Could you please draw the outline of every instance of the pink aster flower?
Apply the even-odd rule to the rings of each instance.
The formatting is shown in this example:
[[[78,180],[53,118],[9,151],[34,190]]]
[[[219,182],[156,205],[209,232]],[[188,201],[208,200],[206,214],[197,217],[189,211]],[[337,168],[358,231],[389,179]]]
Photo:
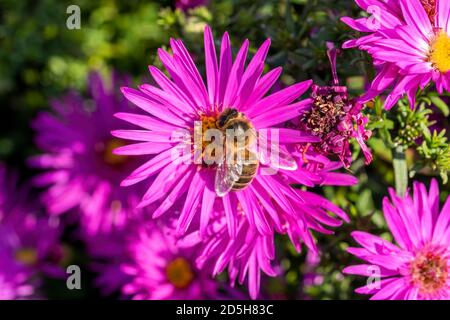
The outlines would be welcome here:
[[[11,257],[7,256],[0,250],[0,300],[19,300],[28,298],[32,298],[35,291],[35,286],[30,280],[30,274],[23,269],[17,262],[11,259]]]
[[[348,221],[346,214],[327,200],[310,192],[292,189],[290,183],[312,186],[319,183],[348,185],[357,182],[352,176],[330,172],[337,167],[329,161],[312,171],[305,167],[299,168],[295,160],[288,155],[286,146],[291,144],[319,142],[319,138],[299,130],[277,127],[298,116],[311,104],[311,99],[295,102],[310,87],[311,81],[303,82],[283,89],[265,97],[270,88],[277,82],[281,69],[276,69],[262,76],[264,61],[269,49],[269,41],[265,42],[245,69],[248,41],[244,42],[233,63],[228,34],[223,37],[219,62],[217,59],[211,30],[207,27],[205,31],[206,86],[188,52],[180,40],[171,40],[172,56],[160,49],[159,55],[171,78],[154,67],[149,70],[159,87],[143,84],[138,90],[122,88],[124,95],[132,102],[150,114],[145,116],[138,116],[128,113],[118,113],[117,117],[141,127],[141,130],[119,130],[112,132],[115,137],[142,142],[119,148],[115,152],[120,155],[155,155],[152,159],[132,173],[121,185],[128,186],[154,177],[154,181],[144,196],[140,208],[161,201],[153,215],[155,219],[172,210],[175,205],[181,205],[180,213],[177,217],[177,234],[181,236],[188,233],[199,242],[203,240],[218,251],[204,251],[202,259],[197,260],[201,265],[214,259],[214,276],[228,268],[229,277],[242,283],[247,279],[252,297],[258,296],[261,273],[275,276],[269,262],[274,259],[273,238],[275,232],[288,235],[299,252],[303,242],[310,250],[316,250],[311,230],[331,234],[327,228],[341,225],[343,220]],[[200,148],[192,150],[192,136],[197,133],[196,123],[200,124],[202,132],[220,127],[226,115],[232,118],[238,115],[257,131],[259,136],[270,137],[278,135],[283,157],[277,159],[263,152],[258,155],[259,166],[254,176],[244,187],[220,194],[216,187],[218,166],[204,162],[196,163],[198,150],[202,155],[207,152],[202,136]],[[184,142],[182,150],[186,144],[189,152],[180,152],[180,142]],[[180,131],[188,134],[172,135]],[[270,168],[273,174],[266,174]],[[266,145],[271,149],[271,142]]]
[[[195,8],[200,6],[205,5],[210,1],[207,0],[176,0],[176,7],[179,8],[184,11]]]
[[[150,222],[141,225],[127,242],[127,246],[130,259],[122,265],[122,270],[130,277],[129,282],[124,285],[122,290],[123,294],[139,300],[152,300],[156,299],[173,300],[194,300],[217,299],[221,297],[218,284],[211,278],[208,264],[200,268],[196,265],[195,260],[199,253],[199,246],[187,242],[185,246],[179,241],[170,223],[165,226]]]
[[[34,167],[47,170],[34,178],[34,185],[49,188],[44,192],[43,201],[50,214],[61,214],[72,210],[81,212],[79,217],[83,232],[86,236],[91,236],[99,232],[107,233],[116,228],[123,228],[128,217],[136,214],[135,208],[139,201],[137,188],[125,189],[119,187],[120,181],[125,177],[124,173],[139,164],[133,159],[117,156],[112,153],[113,148],[127,144],[124,140],[111,137],[109,132],[118,125],[118,120],[112,116],[113,113],[130,109],[127,101],[112,89],[123,83],[117,76],[113,77],[110,88],[103,82],[99,74],[94,73],[89,76],[89,87],[92,100],[88,100],[73,92],[67,95],[62,100],[52,102],[53,113],[46,112],[40,113],[32,125],[37,132],[36,141],[38,147],[46,153],[30,159],[30,164]]]
[[[290,122],[291,126],[295,127],[312,135],[320,138],[319,142],[313,143],[301,144],[297,145],[297,151],[302,154],[302,158],[307,163],[306,154],[316,154],[338,158],[342,162],[345,167],[349,167],[353,161],[350,145],[351,139],[356,139],[360,146],[366,160],[366,164],[370,164],[373,158],[369,149],[366,145],[366,141],[370,138],[372,134],[370,130],[364,129],[369,119],[362,114],[362,104],[349,98],[346,86],[339,85],[339,79],[337,75],[336,61],[338,52],[332,43],[327,43],[328,51],[328,55],[330,60],[333,78],[333,84],[330,86],[323,86],[313,85],[312,90],[312,102],[309,108],[299,118]]]
[[[363,232],[355,232],[351,235],[363,248],[348,248],[349,252],[368,263],[349,267],[343,270],[347,273],[373,277],[371,282],[355,291],[359,293],[373,295],[371,299],[425,299],[443,299],[448,300],[450,296],[450,197],[439,212],[439,191],[438,184],[434,179],[428,192],[423,184],[415,182],[412,196],[399,197],[390,189],[391,202],[388,198],[384,199],[383,208],[386,221],[397,244],[393,244],[379,237]],[[376,277],[381,278],[376,281]]]
[[[153,183],[144,196],[140,207],[162,201],[152,216],[159,217],[169,210],[178,200],[184,203],[178,219],[177,230],[179,234],[185,234],[194,219],[199,218],[200,233],[205,234],[217,197],[223,204],[230,236],[236,237],[238,216],[238,207],[242,207],[251,227],[266,235],[272,235],[274,229],[283,230],[277,208],[295,215],[292,203],[299,198],[289,185],[282,179],[280,172],[295,170],[296,166],[294,159],[275,158],[273,154],[258,155],[258,169],[245,185],[222,194],[217,193],[217,176],[218,166],[196,161],[198,154],[205,155],[206,149],[203,143],[208,138],[200,136],[202,143],[198,149],[192,148],[192,136],[197,135],[198,123],[202,129],[216,129],[221,126],[226,114],[231,117],[239,115],[261,136],[268,137],[268,144],[273,145],[270,139],[279,138],[279,150],[285,150],[285,144],[317,142],[318,138],[298,130],[276,127],[290,119],[299,117],[310,101],[295,101],[311,86],[311,81],[299,83],[265,97],[270,88],[275,84],[281,73],[280,67],[262,75],[270,43],[269,39],[260,47],[246,68],[245,64],[249,43],[245,41],[233,62],[228,33],[223,36],[219,60],[217,60],[211,29],[207,27],[204,33],[207,85],[203,80],[186,48],[180,40],[171,40],[172,55],[161,49],[158,55],[172,79],[151,65],[150,72],[158,86],[144,84],[137,90],[122,87],[123,95],[150,115],[142,116],[120,112],[117,117],[139,126],[142,130],[119,130],[112,132],[115,137],[142,142],[115,149],[117,155],[155,155],[152,159],[134,171],[121,185],[128,186],[156,176]],[[174,132],[188,133],[176,136]],[[188,152],[183,148],[179,145],[188,146]]]
[[[415,104],[416,93],[419,87],[422,89],[434,82],[439,93],[450,90],[450,2],[446,0],[403,0],[383,2],[378,0],[369,1],[356,1],[362,9],[374,14],[372,17],[355,20],[347,17],[342,20],[355,30],[370,34],[359,39],[349,41],[344,44],[344,48],[357,47],[368,52],[372,57],[379,72],[372,83],[369,91],[360,101],[365,102],[392,88],[386,99],[385,108],[390,110],[406,92],[412,108]]]
[[[62,249],[59,244],[60,228],[58,217],[49,218],[45,216],[41,216],[39,211],[30,198],[26,187],[18,187],[15,176],[7,172],[4,166],[0,164],[0,300],[7,299],[20,299],[38,297],[39,275],[60,276],[63,272],[59,264],[63,258]]]

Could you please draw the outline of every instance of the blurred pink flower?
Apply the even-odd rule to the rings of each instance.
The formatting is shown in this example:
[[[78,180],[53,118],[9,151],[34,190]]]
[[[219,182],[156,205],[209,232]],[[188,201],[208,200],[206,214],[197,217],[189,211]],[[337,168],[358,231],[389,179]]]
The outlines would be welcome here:
[[[130,217],[126,227],[107,233],[100,233],[83,239],[85,243],[87,252],[90,260],[89,267],[95,273],[94,286],[98,288],[103,296],[110,296],[120,291],[123,286],[130,281],[131,277],[122,270],[122,264],[129,261],[126,239],[128,234],[134,231],[130,226],[134,222]]]
[[[397,244],[395,245],[379,237],[363,232],[353,232],[352,236],[363,248],[349,248],[347,251],[368,263],[344,268],[344,273],[369,276],[373,279],[367,285],[357,289],[357,293],[372,295],[372,299],[411,300],[430,300],[441,299],[448,300],[450,296],[450,198],[448,198],[441,211],[439,211],[439,189],[437,181],[433,179],[428,193],[424,184],[415,182],[412,198],[409,194],[404,197],[398,197],[391,188],[390,193],[391,202],[388,198],[384,199],[383,206],[385,218],[389,228]]]
[[[85,237],[81,234],[82,239],[86,245],[86,250],[90,258],[90,268],[96,275],[94,285],[99,288],[103,296],[109,296],[120,291],[125,284],[131,281],[131,276],[125,273],[122,269],[123,264],[128,263],[132,260],[129,253],[128,246],[129,240],[135,241],[135,235],[141,226],[147,224],[147,218],[154,210],[155,206],[150,206],[141,211],[141,215],[132,216],[128,217],[125,224],[120,228],[116,228],[110,232],[106,233],[98,233],[89,237]],[[157,228],[156,224],[149,222],[150,227]]]
[[[187,11],[188,9],[192,9],[203,5],[207,5],[209,1],[207,0],[176,0],[176,7],[182,9],[180,10]]]
[[[6,299],[8,300],[40,297],[39,290],[40,280],[39,276],[45,275],[58,277],[65,273],[60,266],[63,256],[62,249],[59,243],[61,232],[59,221],[57,217],[44,217],[29,195],[28,187],[18,187],[15,175],[8,172],[6,168],[0,164],[0,300]]]
[[[122,265],[123,272],[129,276],[129,280],[123,287],[123,294],[139,300],[167,299],[172,300],[198,300],[228,298],[219,292],[220,285],[211,278],[211,263],[198,267],[195,261],[200,247],[188,242],[184,245],[179,240],[170,223],[162,224],[150,222],[144,223],[137,227],[127,241],[127,249],[130,259]]]
[[[84,99],[76,93],[69,93],[62,100],[52,102],[53,113],[41,112],[33,123],[33,127],[36,131],[36,143],[45,154],[32,157],[29,162],[31,166],[46,170],[33,180],[35,185],[49,188],[44,191],[43,201],[50,213],[58,215],[74,210],[79,213],[79,218],[83,233],[88,237],[101,233],[113,232],[115,228],[123,228],[128,217],[138,214],[135,208],[139,201],[139,188],[124,189],[118,186],[129,170],[141,162],[133,159],[112,154],[113,149],[128,142],[124,140],[111,137],[110,132],[113,128],[118,126],[118,120],[112,116],[115,112],[125,111],[131,108],[126,101],[113,90],[120,84],[129,82],[114,75],[109,88],[97,73],[91,73],[88,84],[92,100]]]
[[[311,251],[309,251],[306,256],[305,267],[303,277],[303,285],[307,287],[311,287],[318,286],[322,285],[324,281],[324,276],[316,271],[317,268],[320,263],[320,255]]]

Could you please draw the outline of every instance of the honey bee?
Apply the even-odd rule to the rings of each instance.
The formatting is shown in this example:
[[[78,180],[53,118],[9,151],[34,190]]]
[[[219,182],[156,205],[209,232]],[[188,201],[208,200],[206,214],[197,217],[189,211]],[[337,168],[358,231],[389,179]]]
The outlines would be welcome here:
[[[227,155],[224,160],[218,164],[215,179],[215,192],[221,198],[231,191],[237,191],[245,189],[252,181],[256,175],[260,164],[261,156],[256,148],[257,135],[256,131],[245,115],[235,109],[229,108],[223,111],[219,116],[216,122],[216,127],[221,130],[225,137],[224,143]],[[277,154],[285,161],[278,167],[289,170],[297,170],[297,165],[294,159],[277,148]],[[229,133],[233,133],[231,137]]]

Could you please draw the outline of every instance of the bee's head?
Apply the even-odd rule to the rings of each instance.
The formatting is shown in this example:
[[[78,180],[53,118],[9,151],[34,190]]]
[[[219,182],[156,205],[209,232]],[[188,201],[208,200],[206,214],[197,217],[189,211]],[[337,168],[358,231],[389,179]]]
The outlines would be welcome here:
[[[235,109],[231,108],[227,108],[219,116],[216,124],[218,128],[223,128],[227,122],[238,117],[239,116],[239,112]]]

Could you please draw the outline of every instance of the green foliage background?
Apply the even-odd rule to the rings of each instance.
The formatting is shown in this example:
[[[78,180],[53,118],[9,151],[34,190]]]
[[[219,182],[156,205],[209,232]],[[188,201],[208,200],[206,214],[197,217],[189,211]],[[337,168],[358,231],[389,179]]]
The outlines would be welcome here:
[[[107,74],[114,70],[132,75],[135,81],[150,81],[146,65],[161,66],[156,56],[157,48],[167,47],[170,37],[182,38],[195,57],[199,67],[203,67],[203,28],[206,23],[212,26],[217,43],[225,30],[229,32],[235,49],[247,38],[251,41],[251,53],[268,37],[273,39],[266,69],[283,66],[283,84],[289,84],[309,78],[323,84],[330,82],[329,64],[326,54],[325,41],[332,41],[339,45],[346,39],[358,36],[338,20],[343,16],[362,15],[352,0],[214,0],[206,7],[201,7],[186,13],[174,9],[173,1],[63,0],[1,0],[0,8],[0,160],[17,169],[25,180],[33,174],[26,167],[25,160],[37,151],[33,142],[33,134],[29,124],[38,111],[48,109],[50,100],[72,88],[84,92],[88,72],[95,69]],[[363,284],[362,279],[342,276],[341,269],[355,261],[344,249],[353,243],[349,234],[354,230],[364,230],[390,238],[380,208],[382,199],[387,193],[387,188],[394,185],[391,149],[399,145],[408,147],[407,157],[411,171],[416,173],[416,179],[428,182],[433,175],[445,183],[445,175],[450,167],[450,155],[445,132],[433,137],[433,131],[448,128],[448,114],[447,97],[440,97],[431,91],[419,93],[419,106],[412,112],[403,100],[389,115],[382,111],[380,100],[369,107],[374,137],[369,141],[375,155],[373,163],[366,168],[360,155],[350,170],[361,180],[357,186],[350,188],[318,188],[314,191],[323,194],[346,210],[352,216],[352,222],[338,229],[334,236],[317,236],[324,257],[315,271],[324,277],[322,284],[315,286],[303,286],[303,274],[307,268],[304,254],[297,254],[285,239],[278,239],[278,251],[284,276],[264,281],[264,287],[268,297],[283,298],[343,299],[363,298],[353,293],[354,288]],[[357,50],[345,50],[339,58],[338,69],[341,80],[348,85],[353,96],[362,94],[367,79],[373,77],[374,72],[369,58]],[[61,285],[49,282],[47,287],[50,297],[84,298],[99,295],[87,278],[83,291],[75,294],[62,290]],[[66,25],[66,7],[76,3],[82,10],[81,30],[67,30]],[[68,241],[73,260],[88,263],[81,245]],[[448,195],[449,186],[443,185],[442,199]]]

